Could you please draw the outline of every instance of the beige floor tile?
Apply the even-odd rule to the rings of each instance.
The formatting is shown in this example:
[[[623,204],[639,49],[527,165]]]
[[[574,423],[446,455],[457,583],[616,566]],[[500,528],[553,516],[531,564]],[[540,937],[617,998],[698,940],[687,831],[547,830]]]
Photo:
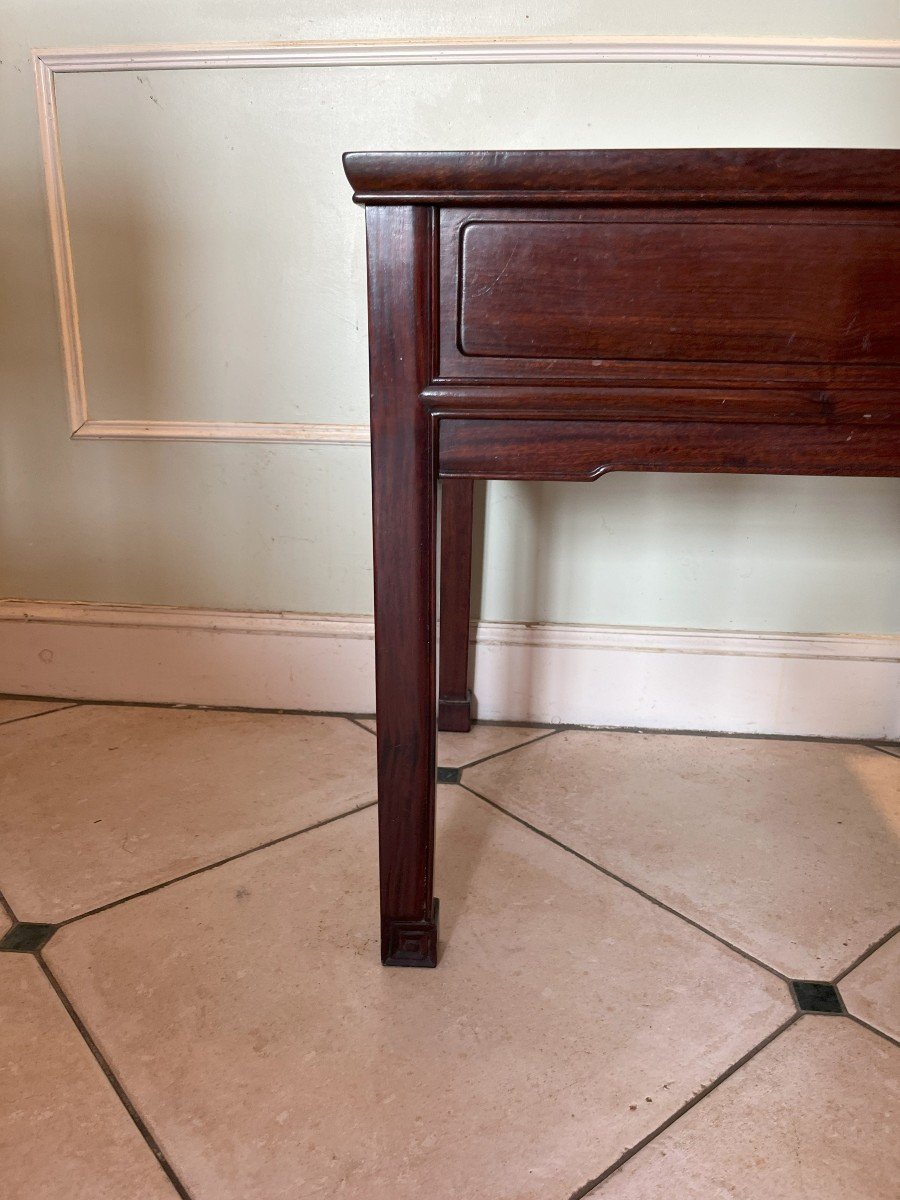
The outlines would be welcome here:
[[[467,771],[466,784],[793,978],[830,979],[897,922],[897,875],[900,826],[900,761],[867,747],[791,741],[576,731],[563,733]]]
[[[900,1074],[897,1051],[883,1040],[845,1018],[820,1016],[801,1019],[590,1194],[593,1200],[768,1200],[895,1200],[900,1168],[900,1140],[895,1136],[900,1115]]]
[[[383,969],[376,959],[376,812],[368,810],[68,926],[46,948],[49,960],[195,1200],[305,1200],[341,1196],[371,1200],[540,1200],[571,1195],[790,1015],[792,1009],[782,982],[454,786],[440,789],[439,888],[445,944],[437,971]]]
[[[0,697],[0,723],[13,721],[43,713],[47,713],[71,706],[71,701],[45,701],[18,699],[9,699]]]
[[[476,723],[469,733],[439,732],[437,754],[439,766],[457,768],[545,736],[550,731],[540,727],[529,727],[490,725]],[[376,724],[372,719],[360,722],[374,732]]]
[[[21,954],[1,954],[0,963],[0,1193],[9,1200],[174,1200],[176,1193],[109,1084],[32,956]]]
[[[897,934],[865,960],[840,982],[839,989],[847,1010],[900,1041],[900,934]]]
[[[55,922],[374,800],[374,739],[342,718],[86,705],[43,719],[0,726],[0,769],[4,797],[0,813],[0,887],[21,920]]]

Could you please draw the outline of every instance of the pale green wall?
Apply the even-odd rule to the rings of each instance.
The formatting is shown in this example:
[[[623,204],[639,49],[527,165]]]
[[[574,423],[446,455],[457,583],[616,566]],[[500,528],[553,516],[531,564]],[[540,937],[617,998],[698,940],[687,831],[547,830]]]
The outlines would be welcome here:
[[[702,65],[556,65],[164,72],[62,77],[57,84],[91,417],[362,422],[366,407],[363,228],[340,168],[340,151],[370,147],[765,145],[900,146],[900,72],[886,69]],[[2,437],[0,441],[0,594],[23,597],[317,612],[370,612],[368,460],[366,447],[68,441],[30,59],[31,47],[336,37],[639,34],[900,38],[896,3],[630,3],[385,5],[359,0],[341,6],[224,2],[146,4],[135,0],[6,0],[0,72],[2,132]],[[620,475],[590,486],[491,484],[487,502],[482,615],[494,619],[835,632],[895,632],[900,624],[900,482],[876,480]]]

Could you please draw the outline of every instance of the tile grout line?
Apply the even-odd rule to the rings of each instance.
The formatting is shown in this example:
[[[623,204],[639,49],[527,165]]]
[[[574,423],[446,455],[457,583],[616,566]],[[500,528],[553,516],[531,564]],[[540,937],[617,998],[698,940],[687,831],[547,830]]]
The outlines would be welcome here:
[[[180,1181],[151,1133],[39,951],[33,955],[139,1132],[182,1200],[191,1200],[190,1194]],[[626,1151],[600,1175],[572,1194],[569,1200],[578,1200],[603,1183],[637,1154],[795,1023],[803,1013],[796,1011],[782,1024],[693,1097],[648,1135]],[[460,784],[471,794],[650,902],[682,920],[761,968],[787,982],[787,977],[658,899],[464,784]],[[60,922],[58,928],[68,925],[275,845],[374,806],[378,801],[372,801],[222,859]],[[465,764],[457,769],[462,770],[526,747],[561,732],[578,727],[560,726],[540,733],[531,739]],[[869,947],[834,979],[835,985],[898,933],[898,925]],[[895,1046],[900,1045],[894,1038],[852,1014],[846,1013],[854,1022]],[[49,711],[16,718],[3,724],[16,723],[76,707],[79,701]],[[341,716],[374,736],[374,732],[352,716],[344,714],[309,714]],[[1,892],[0,907],[4,908],[12,921],[18,920]],[[868,746],[893,756],[892,752],[876,746]],[[178,706],[205,709],[209,706]]]
[[[714,938],[764,969],[773,973],[790,985],[793,978],[782,973],[668,905],[570,847],[529,823],[480,793],[460,779],[459,783],[472,793],[540,835],[585,861],[618,882],[631,888],[642,896]],[[895,925],[866,949],[848,966],[828,981],[835,986],[900,931],[900,925]],[[562,725],[537,738],[459,767],[460,772],[489,760],[544,740],[553,734],[571,731],[578,731],[583,727]],[[857,743],[867,748],[880,750],[892,757],[897,758],[891,751],[869,743]],[[764,740],[771,735],[756,735]],[[724,735],[697,735],[729,737]]]
[[[830,981],[836,986],[853,971],[895,936],[900,930],[900,925],[896,925],[874,942],[844,969]]]
[[[795,742],[858,746],[869,748],[875,748],[873,741],[867,738],[823,735],[755,732],[750,730],[740,731],[701,730],[694,729],[612,725],[595,726],[591,725],[568,724],[560,727],[564,729],[581,730],[589,732],[636,733],[646,735],[664,735],[682,737]]]
[[[373,714],[355,714],[342,710],[326,710],[274,707],[209,704],[197,702],[124,700],[91,698],[64,698],[48,696],[37,696],[12,693],[0,693],[0,699],[59,703],[66,707],[114,707],[185,711],[233,712],[254,714],[322,717],[352,719],[357,716],[361,719],[375,719]]]
[[[866,747],[877,751],[883,753],[896,760],[900,758],[900,751],[896,751],[886,748],[885,746],[871,743],[863,743]]]
[[[565,850],[615,881],[627,887],[652,903],[676,916],[752,962],[790,984],[793,977],[786,975],[693,919],[583,854],[479,792],[460,779],[460,786],[527,828]],[[837,975],[826,981],[836,987],[846,976],[900,932],[900,925],[895,925],[873,943]],[[560,732],[573,727],[562,727]],[[510,751],[502,751],[495,757]]]
[[[560,725],[549,729],[543,730],[527,740],[484,756],[479,759],[468,761],[455,768],[447,768],[461,771],[525,747],[534,744],[558,733],[574,727]],[[361,728],[374,737],[377,736],[376,731],[363,724],[361,720],[347,716],[347,720]],[[498,723],[501,727],[504,723]],[[444,765],[438,764],[438,768]]]
[[[192,1200],[190,1193],[178,1177],[123,1086],[111,1067],[40,952],[36,951],[33,956],[96,1062],[146,1144],[181,1200]]]
[[[11,922],[15,925],[19,923],[16,915],[12,907],[7,901],[4,893],[0,890],[0,909],[4,910]]]
[[[460,786],[504,814],[670,914],[675,916],[786,983],[792,982],[786,975],[620,876],[513,813],[460,780]],[[203,866],[52,924],[58,929],[119,906],[205,872],[219,867],[377,805],[375,800]],[[559,725],[531,739],[462,765],[457,770],[461,771],[537,743],[557,734],[582,728],[578,726]],[[895,926],[873,944],[830,982],[834,985],[838,983],[900,930],[900,926]],[[89,703],[84,701],[75,701],[56,709],[0,723],[9,724],[44,716]],[[350,714],[316,714],[342,717],[374,737],[375,731],[362,724],[362,720]],[[144,707],[187,708],[208,711],[209,706],[144,704]],[[0,904],[14,924],[19,922],[1,891]],[[111,706],[131,706],[124,702],[100,702]]]
[[[891,1035],[852,1013],[847,1010],[843,1015],[870,1032],[885,1040],[893,1046],[900,1048],[900,1042]]]
[[[459,785],[476,797],[487,803],[511,819],[582,861],[602,874],[632,891],[657,907],[681,920],[782,981],[785,985],[790,985],[790,978],[775,968],[755,957],[750,953],[649,893],[534,825],[462,782]]]
[[[582,1200],[603,1183],[648,1145],[679,1120],[723,1083],[749,1062],[760,1052],[770,1045],[800,1019],[802,1013],[796,1012],[685,1103],[654,1130],[628,1149],[598,1176],[588,1182],[571,1194],[568,1200]]]
[[[345,719],[350,723],[356,726],[375,738],[376,736],[376,731],[370,728],[362,722],[366,720],[371,720],[374,718],[358,716],[345,715]]]
[[[74,707],[80,707],[79,702],[63,703],[55,708],[48,709],[38,713],[27,714],[22,716],[10,718],[0,721],[0,729],[8,725],[36,719],[52,715],[58,712],[66,711]]]
[[[157,701],[119,700],[25,695],[20,693],[1,693],[0,699],[60,702],[69,707],[77,706],[133,707],[198,711],[244,712],[248,713],[342,718],[358,724],[361,720],[374,720],[374,714],[357,714],[344,711]],[[839,737],[823,735],[771,733],[762,733],[751,731],[728,731],[673,728],[652,728],[636,725],[582,725],[575,723],[552,724],[552,732],[579,731],[599,733],[628,733],[693,737],[807,742],[817,744],[854,745],[893,753],[868,738]],[[486,719],[478,722],[488,727],[515,724],[550,729],[550,723]],[[900,742],[895,743],[900,751]]]
[[[474,723],[487,728],[516,725],[527,728],[542,729],[549,733],[575,732],[637,734],[647,736],[691,737],[730,740],[746,740],[796,742],[824,745],[856,746],[880,751],[896,757],[900,756],[900,742],[896,743],[897,750],[893,751],[885,746],[864,738],[844,737],[824,735],[705,730],[612,725],[585,725],[574,723],[536,723],[520,722],[511,718],[504,720],[478,720]],[[375,731],[362,724],[366,720],[375,721],[374,715],[338,713],[334,714],[317,714],[342,716],[374,735]],[[288,711],[303,714],[304,710],[283,710],[249,709],[243,711],[267,712]],[[474,760],[469,766],[484,760]],[[216,706],[198,706],[211,709]],[[124,702],[99,702],[104,703],[128,703]],[[197,706],[179,705],[184,708]]]
[[[480,767],[481,763],[508,754],[515,750],[523,750],[528,746],[532,746],[536,742],[543,742],[547,738],[552,738],[554,733],[562,733],[573,726],[567,725],[554,725],[552,730],[543,730],[535,734],[534,738],[528,738],[527,742],[519,742],[502,750],[494,750],[492,754],[487,754],[482,758],[474,758],[469,762],[463,762],[457,767],[450,767],[449,770],[466,770],[470,767]],[[376,732],[361,722],[372,720],[371,716],[366,716],[360,720],[356,720],[355,716],[348,716],[349,725],[355,725],[376,737]],[[444,767],[443,762],[436,762],[436,767]]]
[[[293,839],[378,805],[377,800],[373,800],[310,825],[275,838],[156,884],[55,923],[57,930],[132,901],[157,892],[170,886]]]
[[[33,956],[150,1150],[182,1200],[191,1200],[190,1194],[178,1178],[161,1149],[39,951]],[[570,1200],[579,1200],[600,1185],[796,1022],[803,1013],[797,1012],[739,1059],[603,1172],[571,1195]],[[786,982],[787,977],[658,899],[464,784],[460,785],[471,794],[650,902],[709,936],[742,957]],[[58,923],[59,928],[157,891],[184,880],[281,843],[374,806],[377,801],[367,803],[116,900]],[[458,769],[463,770],[523,748],[575,727],[559,726],[539,733],[531,739],[464,764]],[[898,933],[899,926],[890,930],[869,947],[834,979],[835,985]],[[846,1013],[852,1021],[895,1046],[900,1045],[894,1038],[852,1014]],[[2,724],[17,723],[77,707],[81,702],[73,702],[48,711],[15,718]],[[349,714],[311,714],[323,716],[341,716],[374,736],[374,732]],[[1,892],[0,904],[14,923],[18,919]],[[209,710],[210,706],[177,706],[145,705],[149,707],[173,707]],[[897,758],[891,751],[868,744],[871,748]],[[108,702],[126,707],[128,702]],[[700,734],[696,736],[743,736]]]
[[[535,744],[556,735],[570,727],[559,727],[543,732],[528,740],[484,756],[484,757],[462,764],[458,769],[462,771],[484,763],[515,751]]]

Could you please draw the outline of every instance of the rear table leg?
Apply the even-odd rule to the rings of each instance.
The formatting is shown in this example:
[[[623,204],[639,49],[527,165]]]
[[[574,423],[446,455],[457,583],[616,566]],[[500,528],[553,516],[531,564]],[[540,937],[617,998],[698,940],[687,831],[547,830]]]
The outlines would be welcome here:
[[[446,731],[467,732],[471,729],[472,709],[472,695],[468,685],[472,546],[473,497],[474,479],[445,479],[442,484],[440,607],[440,676],[438,718],[438,729]]]

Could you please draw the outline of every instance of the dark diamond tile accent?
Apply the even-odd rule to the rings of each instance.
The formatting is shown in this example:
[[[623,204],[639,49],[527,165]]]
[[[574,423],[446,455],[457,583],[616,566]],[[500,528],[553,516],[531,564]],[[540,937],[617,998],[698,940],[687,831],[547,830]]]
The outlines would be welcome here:
[[[460,782],[461,776],[461,768],[437,767],[437,782],[447,784],[455,784]]]
[[[40,949],[45,945],[56,930],[57,926],[50,924],[23,922],[17,922],[0,940],[0,952],[12,952],[29,953]]]
[[[791,980],[791,987],[795,1000],[801,1012],[810,1013],[843,1013],[845,1010],[838,991],[831,983],[815,981]]]

